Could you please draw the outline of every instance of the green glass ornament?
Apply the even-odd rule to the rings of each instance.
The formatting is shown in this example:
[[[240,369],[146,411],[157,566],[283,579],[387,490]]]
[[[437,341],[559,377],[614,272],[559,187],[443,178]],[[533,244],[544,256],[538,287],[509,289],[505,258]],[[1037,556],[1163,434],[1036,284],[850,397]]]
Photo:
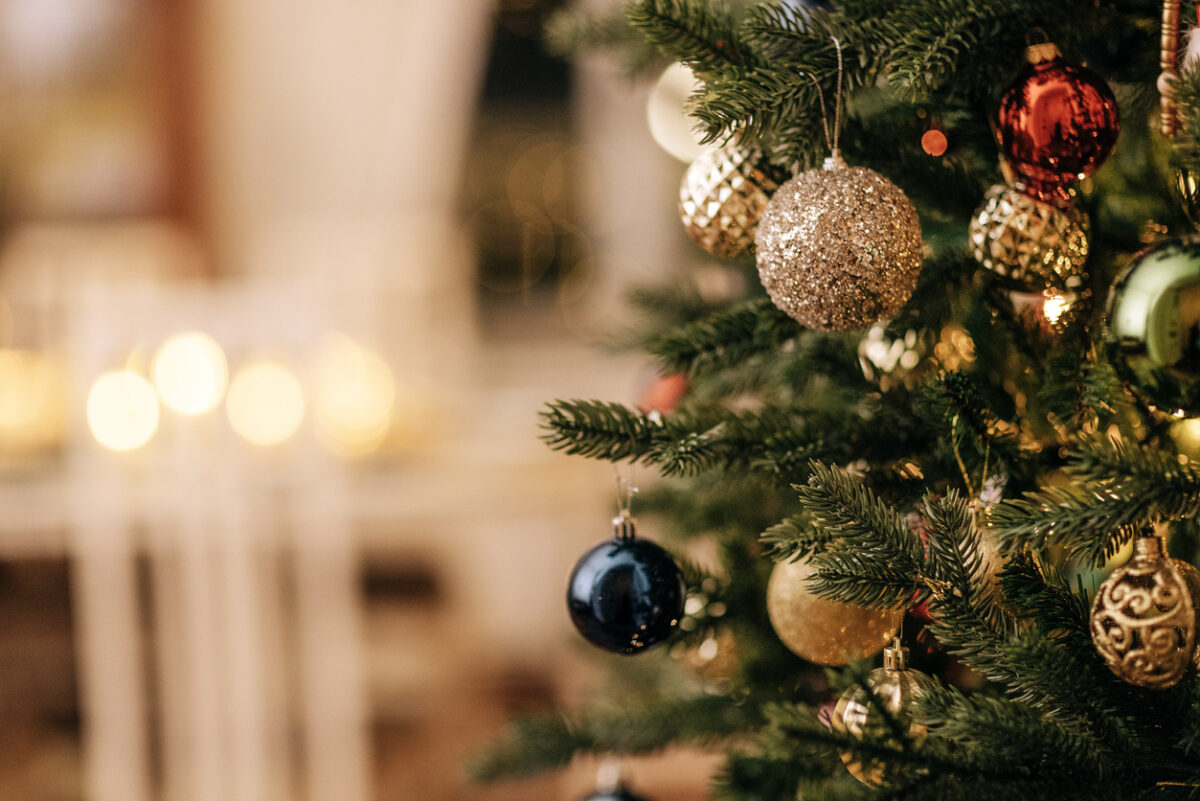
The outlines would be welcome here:
[[[1129,389],[1148,404],[1168,414],[1193,416],[1200,415],[1200,238],[1161,242],[1137,254],[1114,282],[1108,299],[1106,337],[1108,358]]]

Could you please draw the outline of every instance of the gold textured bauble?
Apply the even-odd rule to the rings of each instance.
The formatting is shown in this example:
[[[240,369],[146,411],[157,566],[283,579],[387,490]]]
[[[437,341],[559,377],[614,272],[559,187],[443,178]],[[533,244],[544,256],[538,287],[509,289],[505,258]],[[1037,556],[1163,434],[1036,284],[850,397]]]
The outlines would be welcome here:
[[[762,160],[758,153],[731,144],[705,153],[688,167],[681,183],[679,208],[682,222],[689,237],[710,254],[724,258],[737,257],[753,245],[759,221],[777,184],[764,170]]]
[[[1115,571],[1101,584],[1092,607],[1090,627],[1094,645],[1113,673],[1126,682],[1146,688],[1166,688],[1178,683],[1192,666],[1196,642],[1197,613],[1195,591],[1197,580],[1187,566],[1167,556],[1163,540],[1156,536],[1141,536],[1134,542],[1134,557],[1126,566]]]
[[[912,720],[912,703],[922,691],[922,680],[928,679],[924,675],[907,667],[907,649],[901,647],[897,639],[894,644],[884,650],[884,667],[871,672],[865,679],[866,686],[852,686],[841,696],[831,717],[831,725],[834,731],[851,735],[855,738],[899,747],[904,745],[897,737],[894,722],[907,729],[908,740],[919,743],[925,738],[926,728]],[[887,765],[878,759],[862,759],[850,751],[842,750],[840,755],[849,773],[868,786],[880,786],[887,780]],[[886,710],[886,716],[879,708]]]
[[[783,643],[796,654],[807,661],[825,665],[844,665],[854,660],[876,654],[895,636],[904,614],[904,610],[878,610],[854,606],[824,599],[812,594],[805,580],[814,572],[810,561],[777,562],[768,583],[767,594],[767,609],[771,624]]]
[[[1089,249],[1087,216],[1078,209],[1062,209],[1035,199],[1010,186],[998,185],[991,188],[970,222],[969,237],[975,257],[984,267],[1021,288],[1036,292],[1048,289],[1068,289],[1080,286]]]
[[[825,330],[858,329],[895,314],[913,294],[924,252],[918,216],[910,201],[897,186],[872,169],[846,166],[837,155],[825,160],[824,168],[806,171],[784,183],[773,195],[760,222],[756,239],[757,263],[761,282],[777,307],[807,327]]]

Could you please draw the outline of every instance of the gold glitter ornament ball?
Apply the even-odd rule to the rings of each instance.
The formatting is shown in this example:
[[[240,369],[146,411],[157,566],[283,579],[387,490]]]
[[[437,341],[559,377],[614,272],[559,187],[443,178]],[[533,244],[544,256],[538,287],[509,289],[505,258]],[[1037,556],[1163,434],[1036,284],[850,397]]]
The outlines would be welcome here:
[[[921,266],[923,246],[918,216],[910,201],[897,186],[872,169],[846,166],[836,155],[826,160],[823,168],[806,171],[784,183],[769,201],[756,236],[757,262],[760,279],[775,305],[805,326],[825,330],[859,329],[896,313],[913,293]]]
[[[1018,287],[1031,291],[1071,289],[1081,284],[1089,250],[1087,215],[1077,209],[1061,209],[1033,198],[1010,186],[998,185],[991,188],[969,223],[969,237],[975,257],[984,267]]]
[[[845,665],[854,660],[876,654],[893,638],[903,618],[904,610],[877,610],[849,605],[820,598],[811,592],[805,581],[814,571],[807,560],[777,563],[768,582],[767,607],[770,622],[783,643],[796,654],[807,661],[825,665]]]
[[[777,184],[763,169],[764,165],[759,153],[728,144],[702,155],[688,167],[681,182],[679,209],[684,228],[692,240],[711,255],[733,259],[753,246],[759,221]]]

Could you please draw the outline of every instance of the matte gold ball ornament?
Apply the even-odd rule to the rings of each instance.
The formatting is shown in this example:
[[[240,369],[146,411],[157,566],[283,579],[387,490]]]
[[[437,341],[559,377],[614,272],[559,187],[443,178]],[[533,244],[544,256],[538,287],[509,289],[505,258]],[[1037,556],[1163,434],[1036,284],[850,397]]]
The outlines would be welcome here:
[[[1010,186],[998,185],[991,188],[969,223],[969,236],[974,256],[982,266],[1020,288],[1035,291],[1050,289],[1065,290],[1078,287],[1082,282],[1089,249],[1088,233],[1089,223],[1086,213],[1074,208],[1060,208],[1029,196]]]
[[[831,717],[833,731],[850,735],[856,739],[901,746],[894,723],[898,723],[910,742],[920,743],[926,736],[926,728],[913,720],[912,702],[922,693],[922,682],[929,680],[926,675],[907,667],[908,649],[901,647],[898,637],[884,652],[884,666],[871,672],[865,679],[866,687],[859,685],[849,688],[840,698]],[[889,779],[887,765],[881,760],[861,757],[848,750],[841,750],[840,756],[850,774],[867,786],[877,787],[882,785]]]
[[[815,572],[808,559],[792,562],[778,562],[773,570],[767,587],[767,609],[771,624],[782,642],[797,655],[808,661],[825,665],[844,665],[855,660],[876,654],[895,636],[904,615],[904,609],[880,610],[854,606],[821,598],[812,593],[805,580]]]
[[[1127,565],[1113,572],[1101,585],[1092,606],[1090,624],[1092,638],[1097,650],[1113,673],[1128,683],[1147,688],[1160,689],[1176,685],[1193,666],[1196,646],[1197,613],[1196,602],[1200,595],[1200,576],[1192,566],[1168,557],[1163,539],[1148,532],[1134,542],[1134,557]]]
[[[821,169],[808,170],[784,183],[772,197],[759,224],[756,240],[757,264],[761,282],[776,306],[805,326],[823,330],[845,330],[862,328],[896,313],[913,294],[923,257],[923,245],[918,214],[902,190],[880,174],[867,168],[847,166],[835,151]]]
[[[766,165],[758,152],[731,144],[708,152],[697,159],[688,167],[681,182],[679,207],[682,223],[690,238],[705,251],[717,257],[732,258],[740,255],[753,246],[758,225],[772,193],[778,188],[778,184],[767,172]]]

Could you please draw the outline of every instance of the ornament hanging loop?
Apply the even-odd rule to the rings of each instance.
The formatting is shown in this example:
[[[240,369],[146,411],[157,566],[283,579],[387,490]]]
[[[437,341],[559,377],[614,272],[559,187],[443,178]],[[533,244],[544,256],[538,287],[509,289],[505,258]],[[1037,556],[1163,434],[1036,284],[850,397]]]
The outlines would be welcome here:
[[[614,536],[621,540],[631,540],[635,538],[636,532],[636,519],[631,516],[631,510],[633,497],[638,491],[633,481],[633,465],[631,462],[627,475],[622,476],[618,467],[614,464],[614,473],[617,491],[617,516],[613,518]]]
[[[834,35],[831,39],[836,50],[838,67],[835,91],[834,114],[834,121],[831,129],[823,92],[820,82],[814,74],[806,73],[815,86],[821,111],[821,122],[827,146],[830,151],[830,156],[826,159],[823,165],[825,169],[831,169],[837,166],[844,166],[838,146],[840,133],[840,116],[844,75],[844,63],[843,50],[838,38]]]

